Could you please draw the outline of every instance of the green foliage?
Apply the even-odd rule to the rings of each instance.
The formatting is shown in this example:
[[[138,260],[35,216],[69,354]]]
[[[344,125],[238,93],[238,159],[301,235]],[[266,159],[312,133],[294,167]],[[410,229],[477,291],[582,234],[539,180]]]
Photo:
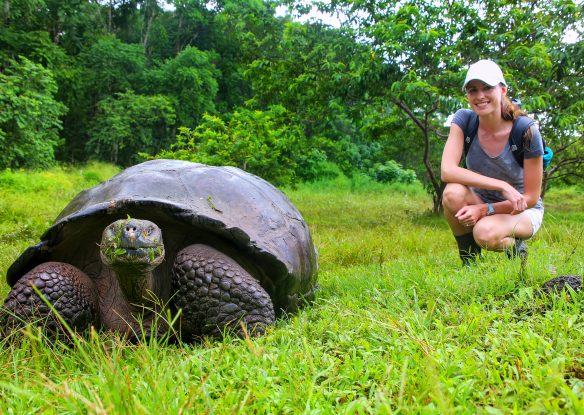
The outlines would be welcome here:
[[[152,55],[168,58],[172,57],[189,45],[198,47],[205,50],[214,48],[209,47],[209,42],[216,37],[208,35],[212,31],[213,11],[211,8],[206,8],[206,1],[178,0],[172,0],[167,3],[174,6],[174,12],[162,16],[161,22],[166,30],[167,40],[166,38],[167,46],[164,48],[153,48]],[[192,41],[196,40],[196,44]]]
[[[98,39],[88,48],[83,51],[80,56],[80,62],[85,71],[86,80],[84,80],[85,93],[90,102],[97,103],[103,98],[108,97],[116,93],[132,90],[139,90],[145,73],[146,59],[142,45],[136,44],[127,44],[112,36],[106,36]]]
[[[151,71],[149,75],[153,91],[166,95],[172,101],[177,118],[178,125],[191,128],[199,123],[204,113],[214,113],[214,101],[218,88],[216,78],[219,74],[211,62],[212,54],[201,51],[193,47],[188,47],[175,57],[166,61],[159,69]]]
[[[35,63],[39,64],[52,71],[58,80],[58,74],[68,61],[68,57],[65,51],[52,42],[47,32],[37,31],[24,32],[8,27],[0,28],[0,55],[2,66],[7,65],[9,59],[18,60],[19,56],[23,56]]]
[[[355,41],[341,32],[318,24],[308,24],[304,25],[294,22],[285,22],[282,28],[263,42],[264,49],[262,55],[249,64],[244,73],[252,88],[256,105],[263,106],[279,103],[295,114],[297,122],[301,125],[312,146],[326,154],[327,158],[340,166],[342,171],[348,174],[356,170],[364,170],[374,163],[369,160],[372,149],[363,137],[360,128],[361,111],[365,106],[366,92],[363,88],[361,74],[357,71],[362,67],[361,60],[367,59],[368,47]]]
[[[142,152],[146,154],[153,155],[169,144],[170,131],[175,121],[174,109],[168,99],[163,96],[149,96],[137,95],[130,91],[129,92],[116,94],[114,98],[108,97],[98,103],[96,116],[90,131],[90,138],[86,146],[88,153],[100,160],[105,160],[122,165],[130,165],[140,160],[138,153]]]
[[[369,174],[378,181],[385,183],[390,183],[394,182],[403,183],[414,183],[417,179],[415,172],[410,169],[403,169],[400,164],[393,160],[390,160],[383,164],[377,162],[370,171]]]
[[[12,21],[18,21],[23,26],[27,28],[35,27],[33,26],[38,16],[38,9],[43,6],[42,0],[22,0],[5,4],[0,11],[0,19],[4,24],[9,23]]]
[[[68,107],[68,112],[57,111],[61,128],[58,144],[35,149],[41,158],[73,162],[96,158],[132,164],[136,152],[150,153],[172,143],[180,126],[196,131],[206,112],[228,123],[242,107],[269,113],[271,107],[283,106],[302,134],[305,147],[293,157],[294,179],[311,180],[333,174],[332,163],[346,175],[369,171],[377,163],[393,160],[416,173],[431,193],[438,211],[443,187],[437,171],[446,131],[446,117],[465,104],[459,88],[467,65],[482,57],[494,58],[502,65],[512,96],[521,98],[526,109],[537,118],[547,142],[557,151],[553,166],[546,172],[546,181],[577,183],[584,173],[582,107],[582,5],[574,1],[549,1],[530,8],[518,2],[498,0],[435,2],[416,0],[381,2],[346,0],[323,1],[205,0],[172,0],[170,9],[156,0],[95,2],[50,0],[6,0],[0,11],[0,69],[6,75],[5,69],[21,56],[51,71],[58,90],[50,97]],[[135,139],[128,139],[128,120],[116,121],[103,113],[126,93],[158,100],[164,97],[172,107],[174,125],[147,126]],[[318,22],[301,23],[293,17],[276,15],[276,6],[285,4],[295,17],[317,7],[339,17],[345,23],[340,29]],[[118,158],[112,144],[130,141],[137,144]],[[37,131],[36,117],[29,117],[32,126],[23,130]],[[104,126],[106,138],[99,139],[96,128]],[[16,142],[13,152],[31,152]],[[281,176],[282,172],[269,172],[268,177]]]
[[[306,144],[306,139],[286,109],[280,106],[274,106],[265,111],[239,108],[225,120],[215,116],[205,115],[201,124],[194,130],[184,127],[180,128],[176,143],[170,151],[161,151],[156,158],[170,158],[194,161],[212,165],[227,165],[236,166],[259,176],[271,182],[281,184],[294,182],[297,175],[298,163],[310,164],[314,157],[318,162],[318,154],[314,155]]]
[[[223,1],[216,14],[207,20],[211,23],[209,30],[212,34],[209,39],[210,43],[209,48],[213,49],[218,56],[213,60],[221,74],[218,81],[217,109],[223,113],[230,112],[239,107],[244,106],[246,101],[254,97],[250,80],[245,78],[245,74],[251,62],[271,54],[272,45],[280,36],[282,29],[281,21],[274,17],[274,10],[266,2],[254,0]],[[273,102],[279,104],[286,106],[283,102]]]
[[[362,175],[356,180],[340,176],[330,181],[304,185],[287,192],[306,219],[319,252],[319,288],[316,303],[282,319],[263,337],[241,340],[230,338],[193,345],[173,344],[155,338],[132,345],[114,335],[94,331],[86,337],[76,337],[74,346],[47,342],[34,324],[22,332],[0,338],[0,393],[0,407],[8,413],[214,413],[283,413],[388,414],[392,413],[457,414],[539,413],[581,414],[584,402],[582,344],[584,299],[581,293],[568,300],[566,296],[538,297],[536,288],[554,274],[584,273],[582,191],[551,189],[543,227],[530,243],[531,254],[525,276],[520,278],[518,261],[508,261],[503,254],[489,252],[478,266],[460,269],[453,239],[443,218],[423,214],[432,207],[432,200],[416,185],[384,185]],[[104,178],[116,171],[109,166],[84,166],[82,171],[0,172],[0,276],[26,246],[33,244],[74,193],[91,185],[83,177],[94,175]],[[0,287],[2,298],[9,289],[2,279]],[[564,207],[563,203],[568,196],[574,203]]]
[[[99,4],[94,2],[88,2],[81,0],[16,0],[4,2],[0,15],[0,21],[8,28],[12,28],[20,31],[33,33],[46,34],[54,45],[64,48],[67,53],[76,54],[89,39],[103,33],[103,27],[100,15]]]
[[[0,156],[0,168],[26,167],[30,168],[45,167],[54,163],[54,151],[60,141],[58,132],[61,127],[61,122],[59,118],[66,110],[65,106],[56,101],[54,97],[57,91],[57,86],[50,71],[22,57],[18,61],[10,60],[9,65],[0,76],[0,142],[0,146],[3,150]]]

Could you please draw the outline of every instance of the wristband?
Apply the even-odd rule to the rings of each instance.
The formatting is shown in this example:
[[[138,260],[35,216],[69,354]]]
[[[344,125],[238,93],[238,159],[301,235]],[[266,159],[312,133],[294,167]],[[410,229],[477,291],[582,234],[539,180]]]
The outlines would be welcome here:
[[[486,216],[490,216],[495,214],[495,211],[493,205],[491,203],[487,203],[487,212]]]

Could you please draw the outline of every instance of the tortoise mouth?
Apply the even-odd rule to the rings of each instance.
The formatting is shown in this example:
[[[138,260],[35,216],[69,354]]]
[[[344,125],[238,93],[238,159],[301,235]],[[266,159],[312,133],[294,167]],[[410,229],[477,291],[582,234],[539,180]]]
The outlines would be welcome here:
[[[118,252],[114,255],[118,258],[139,259],[143,258],[148,260],[149,262],[156,258],[160,256],[163,251],[163,246],[157,246],[156,247],[124,248],[118,248],[117,250]]]
[[[135,248],[137,249],[131,248],[126,248],[125,250],[126,252],[126,256],[131,258],[136,257],[144,257],[150,255],[154,252],[155,252],[155,248]]]
[[[121,247],[112,245],[106,248],[103,252],[103,261],[110,265],[123,264],[139,264],[156,266],[164,260],[164,248],[162,245],[136,248],[134,247]]]

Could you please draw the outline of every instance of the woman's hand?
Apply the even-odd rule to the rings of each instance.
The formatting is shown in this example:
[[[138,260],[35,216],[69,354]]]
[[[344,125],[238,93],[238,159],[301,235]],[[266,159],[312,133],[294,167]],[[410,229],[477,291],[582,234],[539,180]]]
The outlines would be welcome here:
[[[507,200],[511,202],[512,211],[509,214],[513,215],[520,213],[527,209],[527,202],[523,194],[519,193],[514,187],[507,183],[504,183],[504,187],[501,191],[503,195]]]
[[[484,205],[467,205],[460,209],[455,215],[461,225],[468,227],[473,227],[479,220],[485,216],[485,212]]]

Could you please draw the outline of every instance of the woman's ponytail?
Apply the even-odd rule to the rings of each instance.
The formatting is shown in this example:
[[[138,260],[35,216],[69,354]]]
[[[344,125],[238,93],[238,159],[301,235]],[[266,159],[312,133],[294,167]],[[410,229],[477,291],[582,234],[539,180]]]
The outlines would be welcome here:
[[[507,121],[512,121],[522,115],[527,115],[527,113],[521,109],[518,105],[514,103],[505,95],[502,100],[501,109],[501,114],[503,119]]]
[[[513,121],[519,117],[523,115],[527,115],[527,112],[523,111],[518,105],[514,103],[505,95],[502,100],[501,109],[501,114],[503,119],[507,121]],[[531,128],[528,128],[525,133],[523,138],[524,146],[529,147],[532,137]]]

